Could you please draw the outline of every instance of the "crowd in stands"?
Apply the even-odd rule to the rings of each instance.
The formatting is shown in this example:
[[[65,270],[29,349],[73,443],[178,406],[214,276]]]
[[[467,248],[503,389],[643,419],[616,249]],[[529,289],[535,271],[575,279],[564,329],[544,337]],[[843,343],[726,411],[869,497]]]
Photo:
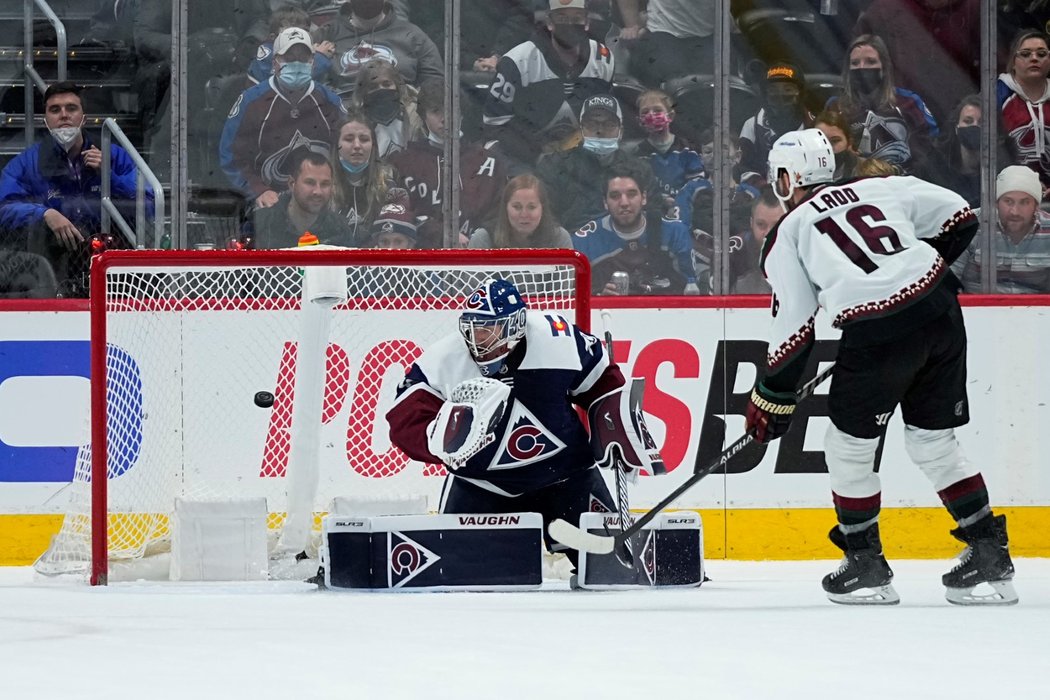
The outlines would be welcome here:
[[[592,261],[595,294],[618,294],[612,273],[627,272],[630,294],[712,294],[720,256],[728,256],[728,294],[764,294],[770,291],[757,265],[761,246],[784,211],[767,184],[766,157],[773,142],[786,131],[816,126],[826,134],[836,154],[836,179],[911,174],[960,192],[975,209],[981,204],[982,100],[980,94],[980,0],[869,0],[851,3],[733,1],[729,66],[715,60],[715,0],[462,0],[461,86],[448,86],[444,62],[444,2],[430,0],[235,0],[227,26],[211,29],[211,52],[222,57],[217,75],[189,76],[199,93],[209,83],[209,110],[220,114],[202,171],[190,174],[228,191],[241,203],[230,233],[207,243],[235,249],[292,247],[307,230],[324,243],[350,247],[576,248]],[[118,232],[101,234],[101,159],[96,137],[85,128],[91,92],[69,82],[52,84],[44,96],[42,138],[8,162],[0,176],[0,296],[85,296],[91,253],[138,244]],[[1003,0],[1000,10],[999,141],[995,147],[997,210],[994,259],[974,244],[955,266],[967,292],[982,291],[981,265],[995,259],[998,292],[1050,293],[1050,220],[1044,211],[1050,171],[1050,2],[1033,2],[1023,11]],[[94,41],[132,45],[146,142],[155,156],[170,142],[171,4],[168,0],[83,0],[97,6]],[[791,13],[805,13],[834,30],[820,46],[749,44],[754,28]],[[112,196],[133,221],[136,171],[129,154],[114,144],[110,152]],[[443,213],[444,146],[449,138],[460,143],[458,227],[449,231]],[[730,123],[719,125],[709,99],[713,76],[723,70],[732,76]],[[461,122],[445,118],[446,95],[461,89]],[[729,182],[719,182],[714,148],[720,128]],[[726,192],[729,209],[718,232],[713,214],[720,192]],[[152,217],[152,191],[147,188],[147,216]]]

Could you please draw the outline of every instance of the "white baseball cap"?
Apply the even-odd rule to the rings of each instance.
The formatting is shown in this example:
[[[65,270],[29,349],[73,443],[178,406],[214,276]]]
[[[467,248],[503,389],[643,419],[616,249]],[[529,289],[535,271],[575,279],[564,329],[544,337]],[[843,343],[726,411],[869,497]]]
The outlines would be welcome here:
[[[293,46],[300,44],[306,46],[313,53],[313,44],[309,33],[304,29],[297,27],[289,27],[282,31],[276,38],[274,42],[274,54],[279,56],[284,54]]]
[[[570,9],[586,9],[586,0],[549,0],[549,10]]]
[[[1000,198],[1008,192],[1021,192],[1029,195],[1038,203],[1042,198],[1042,187],[1038,174],[1029,167],[1021,165],[1012,165],[1003,169],[996,178],[996,199]]]

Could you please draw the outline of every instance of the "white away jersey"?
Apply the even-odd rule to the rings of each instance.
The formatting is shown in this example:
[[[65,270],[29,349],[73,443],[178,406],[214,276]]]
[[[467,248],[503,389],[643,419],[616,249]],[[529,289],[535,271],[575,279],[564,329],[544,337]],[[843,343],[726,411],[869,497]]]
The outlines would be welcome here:
[[[773,320],[769,342],[768,364],[772,372],[805,347],[813,337],[814,317],[819,306],[832,315],[835,327],[858,320],[878,317],[901,309],[933,288],[947,269],[944,261],[934,248],[919,239],[932,239],[974,217],[965,200],[954,192],[913,177],[876,177],[817,187],[789,213],[766,238],[760,263],[773,291]]]

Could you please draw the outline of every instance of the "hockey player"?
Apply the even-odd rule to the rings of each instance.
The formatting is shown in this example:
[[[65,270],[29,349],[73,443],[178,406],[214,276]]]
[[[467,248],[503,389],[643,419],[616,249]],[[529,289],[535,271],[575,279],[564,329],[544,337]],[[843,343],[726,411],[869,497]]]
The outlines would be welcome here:
[[[554,312],[530,312],[516,287],[505,280],[488,279],[469,296],[459,322],[459,332],[437,342],[418,359],[399,386],[395,403],[387,414],[391,441],[411,458],[426,463],[444,463],[449,469],[441,504],[442,513],[482,513],[541,512],[545,526],[558,517],[577,523],[582,512],[614,512],[613,500],[596,465],[596,459],[608,466],[606,458],[616,444],[628,469],[652,469],[659,455],[640,417],[641,410],[622,411],[622,402],[629,400],[621,370],[610,359],[597,339]],[[602,427],[590,439],[575,407],[587,407],[592,417],[602,414]],[[625,414],[631,416],[627,425],[622,419]]]
[[[964,251],[978,228],[975,216],[960,195],[913,177],[890,177],[850,180],[831,186],[836,162],[829,142],[820,130],[810,129],[786,133],[774,143],[769,156],[769,180],[787,213],[765,239],[760,264],[774,292],[767,372],[754,388],[747,411],[747,427],[759,442],[768,442],[785,434],[795,407],[794,392],[813,346],[815,313],[823,306],[842,333],[829,398],[830,423],[824,443],[838,523],[829,538],[846,553],[840,568],[822,579],[830,600],[840,603],[890,604],[899,602],[879,537],[880,481],[874,466],[879,440],[899,403],[905,425],[905,445],[910,457],[931,481],[958,527],[951,533],[967,545],[958,565],[942,577],[949,602],[961,604],[1015,603],[1014,568],[1008,551],[1005,516],[993,516],[983,476],[961,453],[953,428],[969,422],[966,389],[966,334],[957,297],[959,283],[947,267]],[[989,583],[993,592],[986,595],[973,591],[978,584]]]

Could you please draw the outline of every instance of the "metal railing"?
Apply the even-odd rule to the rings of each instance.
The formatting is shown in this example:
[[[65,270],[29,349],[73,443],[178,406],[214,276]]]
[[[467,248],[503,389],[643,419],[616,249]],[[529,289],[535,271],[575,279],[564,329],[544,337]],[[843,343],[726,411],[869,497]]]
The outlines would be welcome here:
[[[145,195],[145,182],[148,180],[153,189],[154,199],[154,234],[152,244],[144,247],[158,247],[163,237],[165,216],[165,196],[161,183],[113,118],[108,118],[103,122],[101,146],[102,156],[101,179],[101,233],[109,234],[111,230],[111,222],[115,221],[122,232],[133,247],[140,247],[138,233],[146,230]],[[114,138],[127,152],[136,166],[136,198],[135,203],[136,223],[135,230],[131,229],[130,225],[111,199],[111,145]]]
[[[24,106],[26,118],[25,133],[27,147],[33,143],[35,137],[34,120],[34,86],[42,95],[47,89],[47,84],[35,69],[33,62],[35,48],[33,44],[34,9],[38,7],[55,29],[57,41],[57,82],[65,81],[67,76],[67,52],[68,46],[65,26],[45,0],[24,0],[24,15],[23,20],[24,40],[23,44],[24,58]]]

